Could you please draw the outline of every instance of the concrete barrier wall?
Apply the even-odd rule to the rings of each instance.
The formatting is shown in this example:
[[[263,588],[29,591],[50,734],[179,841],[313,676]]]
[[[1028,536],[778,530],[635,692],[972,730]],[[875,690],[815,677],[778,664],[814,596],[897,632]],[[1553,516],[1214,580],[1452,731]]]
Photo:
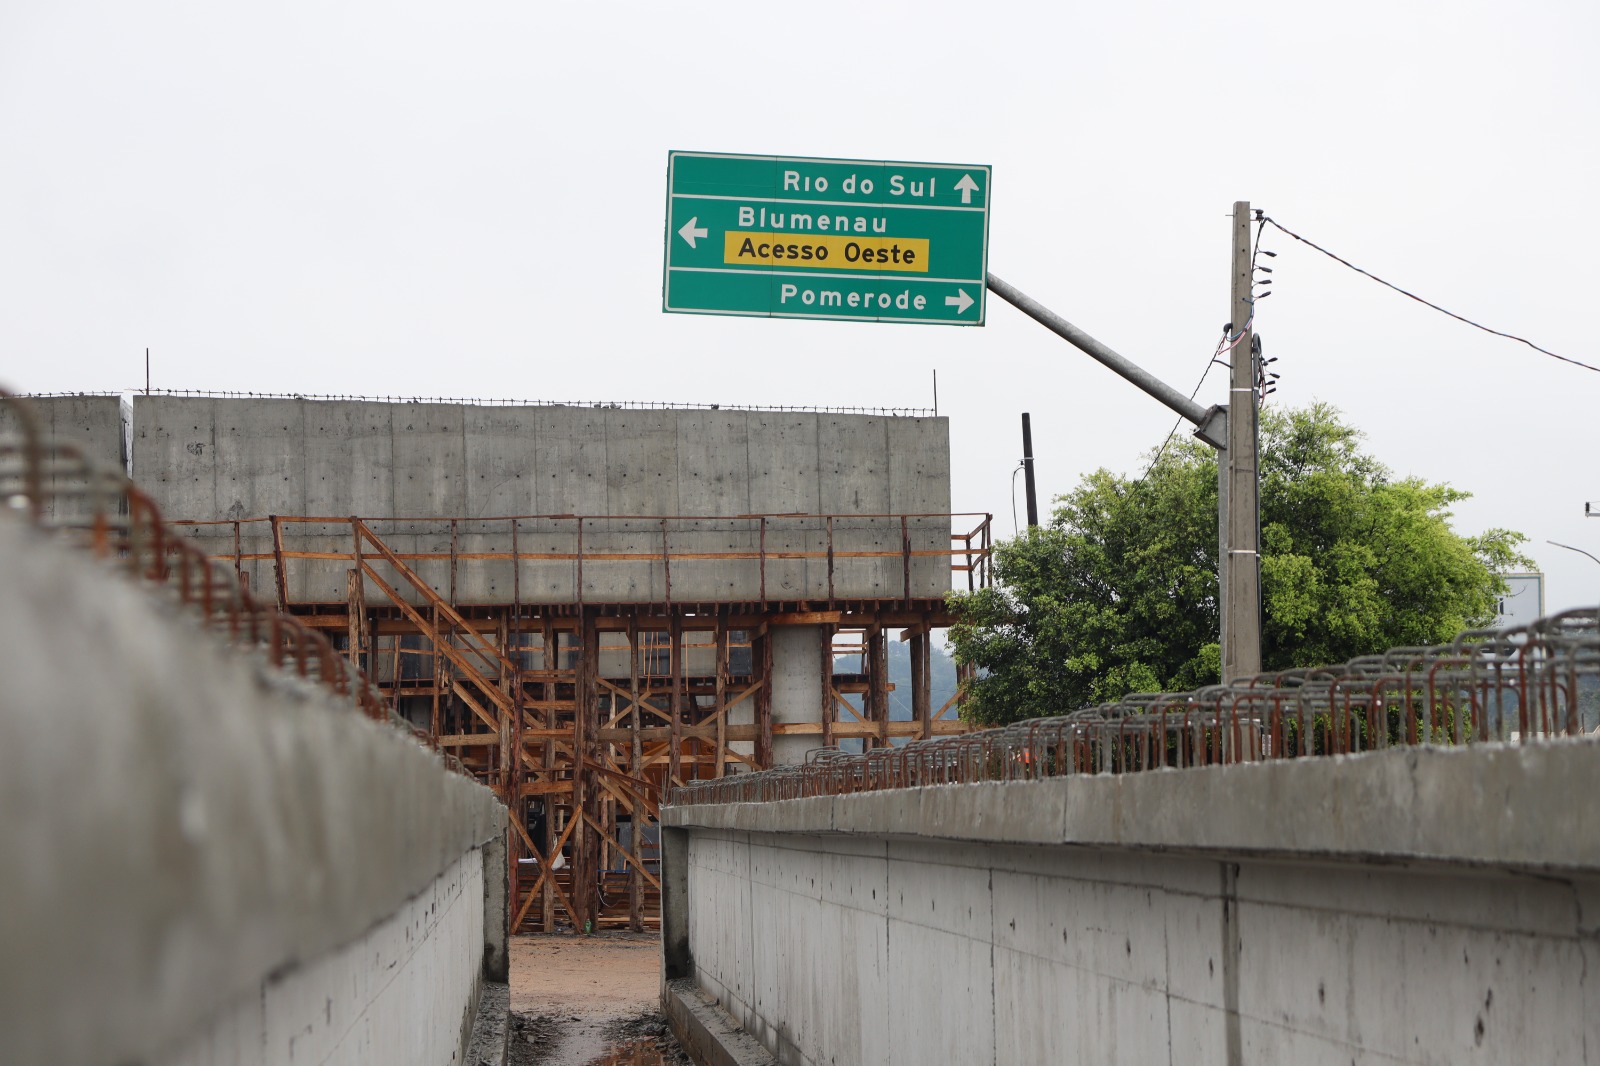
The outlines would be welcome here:
[[[395,913],[355,941],[262,984],[260,993],[247,996],[211,1019],[170,1060],[174,1066],[264,1066],[268,1064],[375,1063],[450,1063],[459,1061],[461,1028],[477,999],[462,992],[476,987],[483,949],[483,862],[480,850],[472,850]]]
[[[762,805],[671,807],[665,813],[667,977],[691,977],[782,1062],[1413,1063],[1600,1062],[1600,815],[1583,798],[1600,765],[1600,745],[1572,742],[1537,748],[1391,752],[1350,758],[1024,784],[960,786]]]
[[[487,790],[445,769],[437,757],[403,735],[248,657],[222,647],[183,614],[89,559],[0,514],[0,902],[0,1062],[57,1064],[335,1062],[445,1063],[458,1060],[484,973],[505,979],[505,811]]]

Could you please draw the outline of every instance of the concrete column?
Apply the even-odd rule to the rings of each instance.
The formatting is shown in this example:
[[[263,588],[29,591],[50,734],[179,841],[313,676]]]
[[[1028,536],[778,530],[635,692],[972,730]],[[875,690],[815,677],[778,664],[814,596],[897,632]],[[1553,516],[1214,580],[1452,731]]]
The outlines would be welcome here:
[[[508,943],[510,916],[509,876],[510,870],[507,842],[508,825],[504,825],[482,848],[484,899],[483,934],[484,938],[483,975],[485,980],[501,983],[509,982],[509,966]]]
[[[677,979],[695,976],[689,936],[688,864],[689,830],[662,825],[661,831],[661,940],[663,956],[663,983]]]
[[[770,677],[772,718],[775,725],[794,723],[820,723],[822,702],[821,673],[823,667],[820,627],[812,625],[774,626],[771,631],[772,651],[772,667]],[[807,752],[823,745],[820,732],[794,735],[776,735],[773,739],[772,765],[803,764]]]

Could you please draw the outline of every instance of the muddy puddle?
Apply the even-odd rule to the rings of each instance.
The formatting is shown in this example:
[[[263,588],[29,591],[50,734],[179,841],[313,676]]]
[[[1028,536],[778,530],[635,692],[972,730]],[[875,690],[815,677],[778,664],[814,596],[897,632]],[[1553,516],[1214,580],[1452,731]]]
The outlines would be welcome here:
[[[593,1060],[588,1066],[669,1066],[675,1060],[669,1060],[661,1049],[652,1041],[641,1041],[613,1049],[602,1057]]]
[[[689,1066],[690,1061],[670,1032],[663,1017],[658,1013],[652,1012],[614,1022],[607,1028],[606,1035],[613,1044],[602,1056],[592,1059],[586,1066]]]
[[[598,1019],[573,1016],[532,1015],[513,1013],[509,1063],[513,1066],[691,1066],[691,1061],[673,1037],[659,1013],[647,1012],[623,1018]]]

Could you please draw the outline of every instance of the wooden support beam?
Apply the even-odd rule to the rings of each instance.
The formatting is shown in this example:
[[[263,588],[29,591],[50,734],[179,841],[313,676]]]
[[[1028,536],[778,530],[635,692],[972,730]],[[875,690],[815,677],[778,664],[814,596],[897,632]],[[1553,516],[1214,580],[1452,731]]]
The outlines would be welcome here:
[[[546,730],[553,730],[557,724],[558,714],[555,708],[555,679],[558,667],[555,632],[549,620],[544,618],[541,625],[542,635],[542,672],[546,677],[541,686],[543,709],[542,724]],[[541,914],[541,930],[547,933],[553,931],[554,915],[554,879],[547,879],[539,895]],[[553,855],[556,829],[555,803],[550,796],[542,800],[544,816],[546,855]],[[551,740],[545,740],[541,760],[547,777],[553,779],[556,762],[556,744]],[[566,794],[571,795],[573,783],[568,781]]]
[[[772,634],[770,629],[758,638],[759,656],[757,671],[760,687],[757,694],[756,716],[755,761],[760,768],[770,768],[773,764],[773,740],[772,683],[773,661]]]
[[[930,679],[929,666],[930,637],[926,630],[912,631],[909,648],[911,663],[913,720],[918,724],[920,739],[926,739],[931,736],[931,716],[929,684]]]
[[[628,628],[630,713],[629,718],[629,774],[635,778],[642,778],[642,757],[641,718],[639,674],[639,644],[637,618],[631,616]],[[643,881],[639,869],[636,865],[629,870],[629,928],[637,933],[643,931]],[[631,825],[635,849],[640,848],[646,822],[635,809]]]
[[[647,870],[641,860],[633,853],[621,847],[609,833],[595,820],[590,819],[590,824],[600,836],[608,842],[623,856],[628,860],[633,869],[638,870],[659,892],[661,888],[660,881]]]
[[[719,611],[716,626],[715,702],[714,711],[716,725],[714,778],[721,778],[725,771],[725,754],[727,746],[727,708],[726,695],[728,647],[729,635],[725,620]]]
[[[889,739],[889,684],[887,658],[887,632],[882,626],[872,626],[868,632],[868,655],[870,659],[869,675],[871,686],[869,697],[873,705],[872,717],[882,728],[877,743],[878,747],[887,747]]]
[[[273,553],[275,577],[275,588],[277,608],[280,613],[288,613],[287,578],[285,567],[282,527],[278,516],[274,515],[269,518],[273,545]]]
[[[450,520],[450,530],[448,602],[453,609],[458,604],[457,593],[458,561],[458,522],[455,518]]]
[[[358,669],[364,669],[364,656],[366,641],[364,586],[359,570],[349,570],[347,574],[347,659]]]
[[[670,645],[669,650],[671,678],[671,726],[669,784],[682,782],[681,764],[682,754],[682,734],[684,709],[682,620],[674,612],[669,630]]]
[[[581,819],[574,840],[572,870],[574,900],[583,932],[591,932],[598,915],[598,880],[601,867],[601,837],[588,830],[596,826],[601,815],[602,791],[590,775],[582,771],[581,763],[599,763],[599,687],[597,682],[599,666],[598,635],[589,613],[585,612],[580,635],[575,692],[576,749],[580,765],[574,769],[576,816]]]
[[[820,650],[821,716],[822,747],[827,748],[833,747],[835,743],[833,727],[836,719],[835,699],[836,695],[833,682],[834,666],[833,645],[834,625],[824,624],[819,627]],[[829,528],[831,554],[831,518]]]
[[[513,821],[521,839],[538,861],[540,873],[511,926],[513,931],[518,930],[533,902],[537,899],[554,895],[563,906],[576,929],[582,926],[577,917],[576,907],[566,893],[561,890],[554,877],[554,862],[577,822],[571,820],[558,838],[551,837],[549,845],[542,853],[534,845],[519,822]],[[553,932],[553,915],[546,914],[543,932]],[[547,826],[553,826],[554,818],[547,818]]]

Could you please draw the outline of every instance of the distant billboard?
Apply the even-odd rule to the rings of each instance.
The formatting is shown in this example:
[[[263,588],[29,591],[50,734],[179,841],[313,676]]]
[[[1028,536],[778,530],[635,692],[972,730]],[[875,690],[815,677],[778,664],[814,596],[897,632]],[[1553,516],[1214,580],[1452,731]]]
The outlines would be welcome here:
[[[1497,610],[1494,626],[1501,629],[1527,625],[1544,615],[1544,575],[1540,573],[1519,573],[1503,575],[1508,589],[1498,597]]]

